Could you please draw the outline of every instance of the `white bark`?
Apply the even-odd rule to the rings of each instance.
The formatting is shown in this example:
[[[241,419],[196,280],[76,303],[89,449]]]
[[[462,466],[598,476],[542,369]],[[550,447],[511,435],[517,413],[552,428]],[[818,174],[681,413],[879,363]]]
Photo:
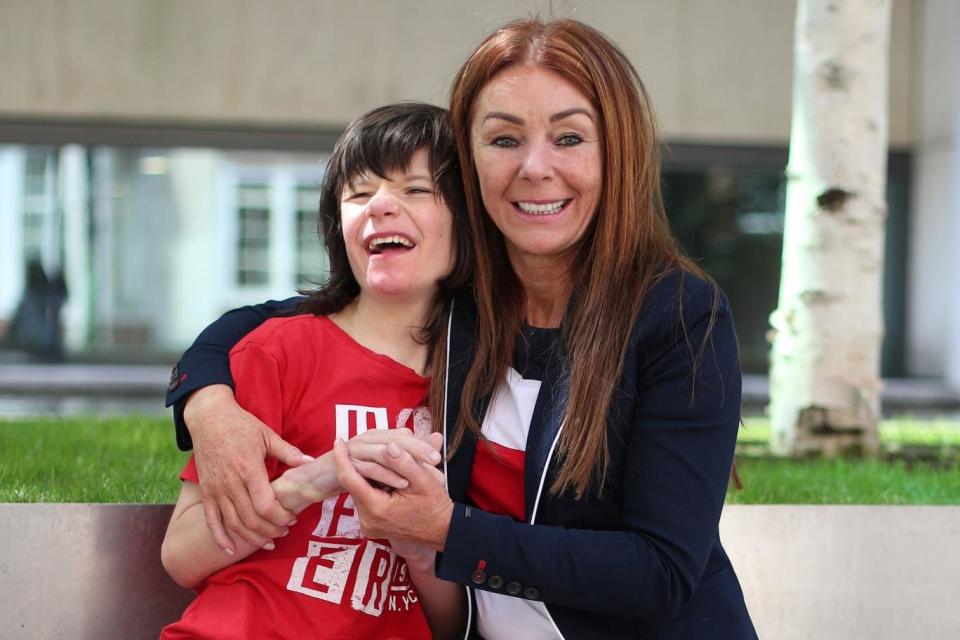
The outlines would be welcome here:
[[[782,269],[778,308],[771,317],[774,337],[771,361],[771,414],[774,452],[800,454],[816,452],[832,455],[851,448],[869,452],[877,451],[881,383],[879,373],[883,331],[882,294],[884,223],[886,218],[885,185],[888,130],[887,105],[888,48],[891,0],[798,0],[795,39],[794,91]]]

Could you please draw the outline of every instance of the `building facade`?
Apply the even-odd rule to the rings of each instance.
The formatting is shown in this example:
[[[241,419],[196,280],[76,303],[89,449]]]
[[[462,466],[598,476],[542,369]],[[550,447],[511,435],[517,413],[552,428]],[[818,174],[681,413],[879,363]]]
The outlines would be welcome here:
[[[100,0],[94,3],[0,0],[0,332],[11,332],[27,294],[30,264],[40,264],[50,282],[64,274],[63,343],[69,359],[161,360],[180,350],[213,318],[236,305],[287,295],[322,279],[325,263],[316,235],[316,200],[324,162],[340,129],[356,114],[383,103],[411,98],[441,104],[458,65],[483,36],[508,18],[534,14],[576,17],[611,35],[631,58],[653,97],[666,146],[664,178],[668,210],[680,240],[726,289],[735,308],[747,371],[765,371],[767,317],[776,304],[791,96],[794,0],[549,2],[371,1],[347,6],[331,0],[284,0],[268,3]],[[943,293],[960,290],[960,262],[952,245],[960,240],[960,52],[952,37],[960,25],[960,4],[949,0],[895,0],[891,35],[889,205],[887,253],[885,375],[935,377],[960,391],[960,301]]]

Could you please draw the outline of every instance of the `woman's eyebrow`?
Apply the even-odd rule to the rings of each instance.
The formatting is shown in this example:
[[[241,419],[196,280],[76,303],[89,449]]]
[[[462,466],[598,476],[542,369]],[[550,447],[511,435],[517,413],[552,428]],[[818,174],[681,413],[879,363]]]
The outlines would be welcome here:
[[[521,125],[524,123],[523,119],[508,113],[502,112],[488,112],[483,119],[485,121],[492,119],[499,119],[517,125]]]
[[[581,107],[574,107],[556,113],[550,116],[549,121],[553,123],[578,114],[586,115],[591,121],[595,119],[590,111]],[[482,120],[496,119],[503,120],[512,124],[519,125],[524,124],[524,120],[517,116],[508,113],[495,111],[487,113]]]
[[[586,109],[580,107],[576,107],[561,111],[552,115],[549,119],[551,123],[553,123],[566,118],[578,114],[586,115],[591,121],[594,119],[592,114]]]

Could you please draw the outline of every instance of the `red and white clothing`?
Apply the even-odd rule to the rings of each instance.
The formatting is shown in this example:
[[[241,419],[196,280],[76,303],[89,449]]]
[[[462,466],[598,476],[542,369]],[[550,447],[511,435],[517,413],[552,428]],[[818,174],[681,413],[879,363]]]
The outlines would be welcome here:
[[[514,353],[514,367],[508,368],[506,378],[499,386],[488,407],[481,428],[485,439],[477,444],[467,495],[474,505],[487,512],[508,515],[518,522],[525,521],[524,478],[526,445],[550,350],[560,335],[559,329],[539,329],[526,327]],[[513,639],[520,637],[531,640],[555,639],[560,637],[549,617],[544,603],[497,592],[477,590],[475,594],[478,612],[477,629],[485,640]]]
[[[198,595],[179,621],[165,628],[160,638],[317,638],[396,639],[430,638],[430,633],[404,560],[391,549],[387,541],[366,539],[359,533],[359,520],[349,495],[344,493],[302,510],[287,536],[277,539],[275,551],[260,550],[208,577],[198,588]],[[429,414],[424,406],[428,380],[395,361],[361,346],[327,317],[300,315],[271,319],[246,336],[229,352],[238,403],[306,453],[317,457],[332,449],[334,438],[349,439],[369,429],[405,426],[419,433],[430,431]],[[183,480],[199,481],[192,457],[180,476]],[[282,474],[286,467],[269,458],[267,465],[271,480]]]

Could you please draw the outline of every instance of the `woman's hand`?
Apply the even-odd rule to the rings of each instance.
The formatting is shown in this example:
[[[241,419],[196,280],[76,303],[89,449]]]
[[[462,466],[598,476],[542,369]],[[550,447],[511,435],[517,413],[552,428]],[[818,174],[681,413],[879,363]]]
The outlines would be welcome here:
[[[351,463],[360,475],[389,490],[406,488],[409,483],[405,477],[388,468],[388,447],[391,443],[420,463],[432,468],[441,461],[442,434],[432,433],[425,440],[417,437],[407,428],[369,430],[349,440],[346,444]],[[311,462],[288,470],[272,484],[282,505],[296,514],[310,504],[321,501],[344,491],[338,480],[332,451]],[[441,484],[443,475],[438,472]]]
[[[442,473],[436,468],[415,460],[408,452],[391,442],[386,449],[385,466],[406,479],[409,484],[403,488],[397,488],[389,492],[373,487],[351,462],[348,445],[342,441],[337,441],[334,446],[333,456],[340,485],[351,494],[360,519],[361,532],[367,537],[416,542],[436,551],[442,550],[446,541],[453,505],[444,488]]]
[[[294,515],[279,503],[269,482],[264,460],[268,455],[291,467],[296,467],[312,459],[282,439],[272,430],[237,404],[229,386],[213,385],[193,391],[184,408],[184,419],[192,437],[206,524],[218,545],[229,553],[236,552],[236,540],[244,540],[258,547],[287,532],[286,528],[295,520]]]

